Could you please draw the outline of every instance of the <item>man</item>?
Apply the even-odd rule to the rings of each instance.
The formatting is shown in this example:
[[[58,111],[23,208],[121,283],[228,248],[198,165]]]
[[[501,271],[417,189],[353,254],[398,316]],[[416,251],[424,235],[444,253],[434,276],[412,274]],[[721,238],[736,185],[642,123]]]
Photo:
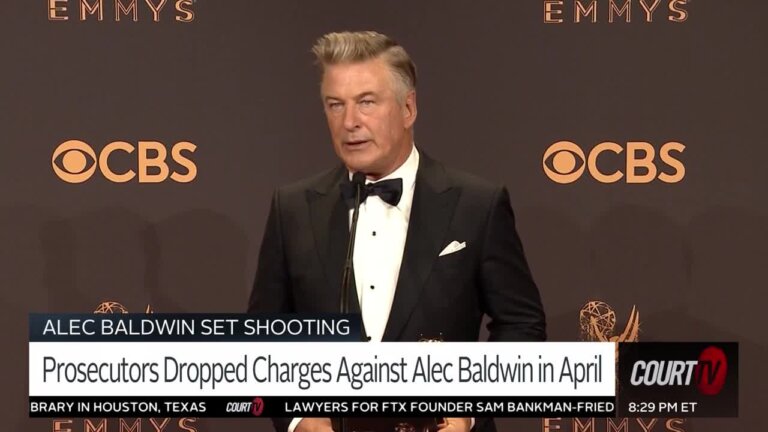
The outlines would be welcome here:
[[[360,209],[353,260],[355,295],[351,294],[353,309],[361,312],[366,333],[372,341],[412,341],[437,338],[447,341],[477,341],[483,313],[489,315],[490,341],[537,341],[545,339],[545,322],[540,297],[526,263],[506,189],[440,165],[414,146],[413,128],[417,115],[415,66],[404,49],[388,37],[374,32],[346,32],[323,35],[312,49],[322,69],[321,96],[335,152],[342,163],[334,169],[275,191],[261,248],[257,274],[249,306],[250,312],[338,312],[343,270],[351,220],[352,173],[364,173],[368,183]],[[275,419],[276,429],[297,432],[331,432],[330,419],[298,419]],[[443,432],[494,431],[492,420],[449,418],[442,427]]]

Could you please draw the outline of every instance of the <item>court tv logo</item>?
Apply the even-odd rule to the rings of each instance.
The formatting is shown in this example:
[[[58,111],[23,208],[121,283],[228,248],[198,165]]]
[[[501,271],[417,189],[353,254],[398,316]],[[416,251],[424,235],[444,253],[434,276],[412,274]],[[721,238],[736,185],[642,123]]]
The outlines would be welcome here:
[[[607,184],[622,182],[629,184],[643,184],[659,181],[666,183],[680,183],[685,177],[686,173],[685,166],[680,158],[686,147],[683,143],[671,141],[657,147],[647,142],[631,141],[623,145],[608,141],[597,144],[586,152],[576,143],[569,141],[558,141],[547,148],[542,158],[543,171],[550,180],[560,184],[569,184],[577,181],[586,173],[596,181]]]
[[[683,414],[694,417],[739,417],[738,342],[717,341],[713,342],[688,342],[648,342],[640,344],[622,344],[620,348],[618,400],[620,400],[619,413],[647,415]]]
[[[261,416],[264,410],[265,405],[263,399],[260,397],[255,397],[250,401],[227,402],[225,409],[227,413],[249,413],[256,417]]]
[[[697,359],[651,360],[636,360],[633,365],[630,380],[631,385],[636,386],[670,387],[675,386],[689,387],[695,385],[699,393],[706,396],[714,396],[720,393],[726,381],[728,369],[728,361],[723,349],[713,345],[705,348],[701,351]]]
[[[155,141],[139,141],[137,145],[122,141],[114,141],[103,147],[98,154],[88,143],[80,140],[69,140],[60,144],[53,152],[51,159],[52,169],[58,178],[68,183],[83,183],[92,177],[98,169],[104,178],[113,183],[125,183],[137,179],[138,183],[159,183],[170,179],[179,183],[189,183],[197,177],[197,167],[190,155],[195,152],[197,146],[191,142],[181,141],[168,148],[163,143]],[[124,166],[126,162],[132,168],[125,168],[119,172],[111,167],[116,158],[121,158]],[[169,156],[172,161],[182,169],[172,171],[167,161]]]

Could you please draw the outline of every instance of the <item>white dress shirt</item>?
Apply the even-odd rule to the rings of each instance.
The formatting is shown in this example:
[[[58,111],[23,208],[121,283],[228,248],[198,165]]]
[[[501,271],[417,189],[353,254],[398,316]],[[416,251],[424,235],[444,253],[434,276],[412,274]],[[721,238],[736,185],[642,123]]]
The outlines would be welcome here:
[[[357,294],[366,331],[372,342],[381,342],[393,301],[405,244],[419,160],[418,150],[413,146],[411,153],[404,163],[390,174],[379,180],[402,178],[403,184],[402,194],[397,206],[391,206],[376,196],[370,196],[360,205],[354,250],[353,262]],[[303,418],[293,418],[288,428],[288,432],[292,432]],[[349,212],[349,223],[351,228],[353,212],[353,208]],[[373,182],[366,179],[366,184]],[[349,173],[350,179],[353,173]]]
[[[370,196],[360,205],[353,260],[357,294],[366,331],[372,342],[381,342],[393,302],[405,245],[417,171],[419,164],[419,155],[414,145],[410,155],[402,165],[393,172],[377,181],[401,178],[403,187],[401,198],[396,206],[389,205],[378,196]],[[352,209],[348,215],[351,227]],[[369,179],[365,183],[373,183]]]
[[[376,196],[370,196],[360,205],[353,260],[356,288],[364,325],[371,342],[378,342],[382,340],[393,302],[405,245],[419,163],[419,154],[414,144],[409,156],[403,164],[390,174],[376,181],[401,178],[403,187],[401,198],[396,206],[391,206]],[[292,432],[303,418],[294,418],[289,425],[288,432]],[[349,210],[349,223],[351,228],[353,210]],[[366,179],[366,184],[374,182]],[[474,418],[470,424],[474,427]]]

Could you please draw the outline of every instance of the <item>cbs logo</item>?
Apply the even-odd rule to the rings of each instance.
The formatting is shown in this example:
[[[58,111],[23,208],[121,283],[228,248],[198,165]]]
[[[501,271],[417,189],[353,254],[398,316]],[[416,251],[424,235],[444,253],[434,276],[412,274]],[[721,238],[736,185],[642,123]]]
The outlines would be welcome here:
[[[181,183],[188,183],[195,179],[197,172],[197,168],[194,162],[186,155],[195,152],[196,145],[185,141],[179,142],[172,146],[170,150],[171,159],[186,170],[186,172],[171,172],[166,160],[169,153],[165,145],[156,141],[139,141],[137,146],[121,141],[117,141],[107,144],[97,155],[91,146],[81,140],[68,140],[59,145],[52,154],[52,167],[57,176],[62,180],[69,183],[81,183],[91,178],[97,168],[106,179],[112,182],[121,183],[129,182],[138,176],[138,183],[156,183],[163,182],[169,177],[174,181]],[[110,158],[119,153],[132,154],[136,151],[137,168],[121,172],[115,172],[110,166]]]
[[[555,182],[562,184],[572,183],[579,179],[586,170],[596,180],[602,183],[615,183],[623,179],[627,183],[649,183],[656,179],[666,183],[679,183],[685,176],[685,165],[675,156],[682,153],[686,149],[684,144],[676,142],[669,142],[661,146],[658,153],[659,159],[664,166],[664,171],[660,170],[656,160],[656,149],[648,142],[627,142],[625,147],[613,142],[604,142],[597,145],[586,154],[578,145],[569,141],[560,141],[551,145],[543,155],[543,168],[546,175]],[[611,172],[606,172],[599,167],[599,163],[602,158],[608,158],[612,153],[614,157],[624,157],[626,163],[624,171],[618,170]]]

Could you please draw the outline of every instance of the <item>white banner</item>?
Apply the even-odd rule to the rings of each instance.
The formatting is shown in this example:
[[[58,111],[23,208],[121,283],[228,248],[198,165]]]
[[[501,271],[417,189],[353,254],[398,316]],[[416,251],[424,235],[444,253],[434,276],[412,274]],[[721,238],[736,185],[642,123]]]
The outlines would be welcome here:
[[[615,344],[590,342],[474,343],[443,342],[439,343],[409,342],[381,343],[313,343],[193,342],[31,342],[29,346],[29,396],[393,396],[615,396]]]

